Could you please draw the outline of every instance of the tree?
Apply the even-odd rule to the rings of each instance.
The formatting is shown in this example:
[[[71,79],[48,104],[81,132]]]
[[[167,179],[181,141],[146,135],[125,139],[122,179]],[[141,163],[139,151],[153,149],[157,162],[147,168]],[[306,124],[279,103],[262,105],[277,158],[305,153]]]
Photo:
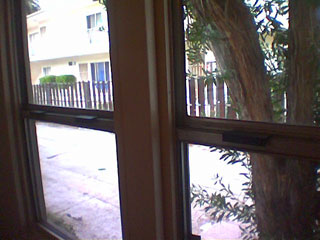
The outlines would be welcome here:
[[[231,99],[238,111],[241,119],[268,122],[278,122],[285,121],[290,124],[309,125],[318,125],[319,67],[319,21],[317,14],[318,0],[281,0],[274,0],[256,1],[251,5],[250,1],[238,0],[186,0],[184,4],[186,16],[191,19],[186,32],[188,58],[195,62],[201,61],[201,53],[210,49],[216,57],[218,70],[229,89]],[[255,205],[256,221],[260,239],[312,239],[315,229],[317,200],[316,196],[317,170],[316,164],[306,159],[301,159],[273,157],[260,154],[250,154],[252,173],[252,186]],[[278,17],[289,13],[289,29],[282,27]],[[272,36],[273,42],[271,46],[266,46],[268,36]],[[278,103],[283,102],[284,94],[287,100],[286,106]],[[266,14],[265,20],[259,20],[260,14]]]

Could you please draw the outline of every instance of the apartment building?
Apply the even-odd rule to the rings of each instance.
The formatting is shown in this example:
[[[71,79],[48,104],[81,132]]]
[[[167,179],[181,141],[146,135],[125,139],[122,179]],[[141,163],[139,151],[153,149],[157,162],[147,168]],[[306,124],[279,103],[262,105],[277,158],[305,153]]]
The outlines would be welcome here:
[[[57,75],[70,74],[75,76],[78,81],[107,81],[111,79],[110,64],[108,26],[107,13],[104,6],[97,1],[87,0],[80,0],[76,1],[69,1],[61,5],[57,4],[55,7],[45,8],[27,16],[27,24],[29,51],[29,56],[31,67],[31,76],[33,84],[39,83],[39,78],[48,75]]]

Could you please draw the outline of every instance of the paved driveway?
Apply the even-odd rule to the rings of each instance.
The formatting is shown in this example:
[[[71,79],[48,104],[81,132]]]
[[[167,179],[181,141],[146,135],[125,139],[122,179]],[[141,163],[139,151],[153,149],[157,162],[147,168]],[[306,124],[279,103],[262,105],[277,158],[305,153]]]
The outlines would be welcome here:
[[[38,123],[37,128],[38,141],[45,199],[48,217],[57,223],[63,228],[74,234],[79,239],[122,239],[119,202],[118,180],[117,167],[115,138],[114,134],[98,131],[52,124]]]

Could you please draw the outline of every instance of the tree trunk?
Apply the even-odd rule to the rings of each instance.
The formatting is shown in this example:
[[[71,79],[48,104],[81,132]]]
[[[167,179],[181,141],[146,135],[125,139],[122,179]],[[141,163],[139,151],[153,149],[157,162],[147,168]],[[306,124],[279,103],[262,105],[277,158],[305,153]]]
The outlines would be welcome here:
[[[211,28],[217,28],[223,37],[218,45],[215,38],[211,43],[212,49],[215,54],[219,66],[226,72],[232,74],[236,79],[226,78],[226,82],[230,90],[232,96],[237,98],[235,102],[239,102],[247,116],[248,120],[265,121],[272,122],[272,107],[269,86],[266,76],[266,72],[264,64],[264,60],[258,37],[254,20],[248,9],[242,1],[214,0],[207,1],[191,0],[199,16],[205,24],[211,24]]]
[[[263,54],[259,42],[253,17],[243,1],[237,0],[190,0],[195,8],[197,20],[218,30],[222,37],[220,41],[216,39],[210,41],[211,49],[214,53],[221,71],[231,72],[231,77],[226,79],[226,83],[229,89],[233,101],[238,103],[245,119],[267,122],[273,122],[273,112],[269,86],[265,70]],[[252,166],[253,188],[257,223],[260,239],[311,239],[315,222],[316,190],[316,165],[305,159],[282,158],[260,154],[250,154]],[[302,0],[292,0],[290,8],[290,60],[288,100],[288,115],[290,123],[312,124],[313,82],[318,62],[318,57],[314,56],[316,51],[310,51],[310,40],[313,39],[315,19],[313,15],[315,11]],[[305,17],[309,19],[305,23]]]
[[[290,0],[290,18],[289,22],[290,26],[289,39],[289,67],[288,98],[288,122],[295,124],[313,125],[313,116],[312,105],[313,107],[315,81],[317,77],[317,73],[319,65],[319,55],[318,50],[319,40],[319,22],[316,16],[316,7],[302,0]]]

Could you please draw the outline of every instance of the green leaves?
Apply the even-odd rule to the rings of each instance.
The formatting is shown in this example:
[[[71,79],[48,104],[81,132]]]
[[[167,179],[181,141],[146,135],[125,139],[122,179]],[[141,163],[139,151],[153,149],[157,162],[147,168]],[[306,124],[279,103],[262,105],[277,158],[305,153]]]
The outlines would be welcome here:
[[[253,199],[252,186],[252,179],[251,172],[250,157],[248,153],[237,151],[235,150],[211,147],[211,151],[221,153],[220,161],[224,161],[228,164],[233,165],[242,165],[247,171],[239,174],[244,178],[243,185],[242,194],[239,196],[232,191],[230,185],[225,184],[222,177],[218,174],[214,177],[213,182],[214,189],[219,189],[216,191],[212,192],[212,190],[207,189],[199,185],[191,185],[191,202],[194,207],[201,207],[213,222],[230,221],[235,221],[240,223],[240,228],[242,232],[242,239],[256,239],[258,234],[257,231],[255,219],[255,207]]]

